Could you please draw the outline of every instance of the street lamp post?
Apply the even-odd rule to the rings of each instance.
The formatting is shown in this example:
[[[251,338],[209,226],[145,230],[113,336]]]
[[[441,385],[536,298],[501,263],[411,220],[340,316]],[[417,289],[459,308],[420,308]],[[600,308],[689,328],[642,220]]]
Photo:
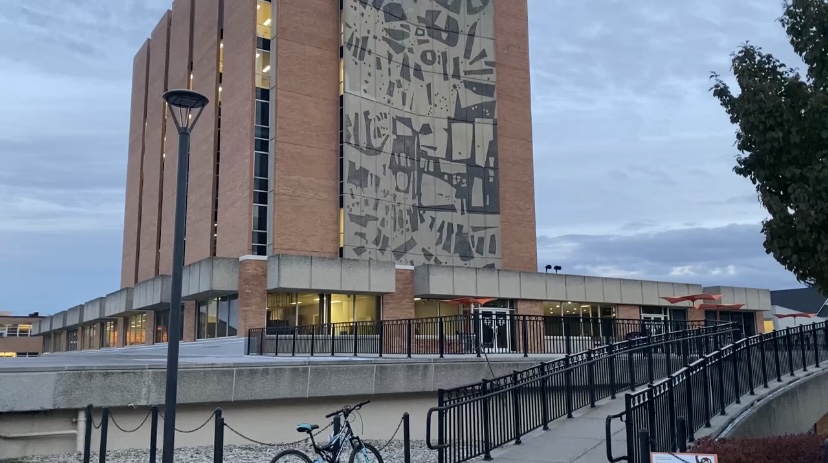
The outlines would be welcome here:
[[[206,97],[194,91],[181,89],[167,91],[162,96],[168,106],[179,136],[179,145],[176,184],[176,195],[170,309],[168,333],[168,347],[166,372],[165,406],[162,463],[173,463],[174,449],[180,334],[181,330],[181,308],[182,278],[184,262],[184,237],[186,218],[186,195],[190,134],[208,101]]]

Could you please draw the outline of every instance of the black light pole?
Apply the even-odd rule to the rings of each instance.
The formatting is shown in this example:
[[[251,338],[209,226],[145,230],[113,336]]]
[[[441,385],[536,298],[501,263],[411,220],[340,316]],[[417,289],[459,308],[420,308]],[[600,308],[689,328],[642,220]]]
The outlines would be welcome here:
[[[175,434],[175,430],[181,315],[182,278],[184,262],[184,238],[186,215],[186,192],[190,134],[208,101],[206,97],[194,91],[181,89],[165,92],[161,97],[166,101],[179,136],[179,146],[176,185],[176,194],[172,273],[168,335],[168,347],[166,373],[165,406],[162,463],[173,463]]]

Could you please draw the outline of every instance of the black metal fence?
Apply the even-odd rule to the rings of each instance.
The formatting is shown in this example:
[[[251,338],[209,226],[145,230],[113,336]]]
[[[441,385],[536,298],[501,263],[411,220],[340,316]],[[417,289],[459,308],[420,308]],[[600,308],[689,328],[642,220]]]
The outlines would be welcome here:
[[[646,389],[625,395],[625,412],[607,417],[607,455],[610,462],[627,461],[634,463],[648,463],[650,451],[671,452],[686,448],[686,443],[695,441],[695,433],[704,427],[710,427],[712,416],[725,415],[727,406],[740,403],[742,396],[755,394],[756,388],[768,388],[771,381],[781,382],[784,375],[794,376],[796,370],[807,370],[809,366],[819,367],[821,360],[828,359],[828,323],[822,322],[749,337],[728,345],[722,344],[712,351],[676,370],[662,381],[651,384]],[[610,424],[615,418],[626,422],[626,455],[616,457],[612,455]]]
[[[162,421],[165,417],[159,411],[159,406],[154,405],[149,408],[145,417],[137,427],[124,427],[119,424],[109,407],[103,407],[100,411],[100,418],[96,420],[93,405],[88,405],[85,410],[84,444],[82,458],[83,463],[89,463],[96,460],[100,463],[106,463],[109,451],[108,444],[110,426],[125,434],[132,434],[149,425],[149,442],[146,459],[150,463],[155,463],[160,460],[158,453],[158,431],[159,417]],[[213,463],[224,463],[225,431],[229,431],[247,443],[267,447],[293,447],[310,439],[306,436],[290,443],[274,444],[260,441],[246,436],[227,422],[221,408],[216,408],[201,425],[192,429],[184,430],[176,428],[176,433],[190,434],[201,430],[213,423],[213,446],[212,459]],[[380,449],[381,453],[396,437],[401,428],[402,431],[403,463],[411,463],[410,417],[408,413],[404,413],[393,436]],[[313,433],[315,437],[332,427],[335,435],[342,425],[340,416],[335,416],[330,424]],[[93,455],[93,430],[98,430],[98,447]]]
[[[678,331],[668,331],[591,348],[583,352],[508,375],[467,386],[438,391],[438,406],[430,409],[427,415],[427,444],[430,449],[438,450],[439,463],[452,463],[465,461],[481,456],[490,460],[491,450],[511,442],[519,444],[523,435],[542,426],[546,430],[551,421],[564,416],[571,417],[574,410],[588,406],[594,407],[596,401],[609,397],[615,398],[616,393],[648,384],[714,351],[716,346],[730,343],[739,332],[732,323]],[[436,444],[433,434],[436,429]]]
[[[402,356],[425,355],[492,354],[570,354],[631,339],[703,327],[712,322],[700,321],[665,321],[539,316],[484,312],[465,315],[365,322],[355,322],[300,326],[285,326],[251,329],[247,335],[247,355],[309,355],[313,356],[358,355],[397,355]]]

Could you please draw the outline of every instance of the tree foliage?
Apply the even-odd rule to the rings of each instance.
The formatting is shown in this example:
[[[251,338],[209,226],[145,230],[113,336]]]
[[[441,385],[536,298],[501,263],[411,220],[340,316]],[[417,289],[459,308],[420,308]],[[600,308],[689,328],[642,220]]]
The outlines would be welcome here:
[[[828,291],[828,159],[828,30],[828,0],[787,0],[784,4],[784,12],[779,21],[786,31],[791,45],[807,67],[807,74],[803,77],[797,69],[789,67],[771,54],[750,43],[743,44],[732,56],[732,71],[739,89],[738,96],[718,74],[712,74],[712,92],[737,127],[736,144],[739,152],[733,172],[750,180],[755,186],[761,203],[771,216],[762,223],[765,250],[796,276],[798,280],[823,291]]]

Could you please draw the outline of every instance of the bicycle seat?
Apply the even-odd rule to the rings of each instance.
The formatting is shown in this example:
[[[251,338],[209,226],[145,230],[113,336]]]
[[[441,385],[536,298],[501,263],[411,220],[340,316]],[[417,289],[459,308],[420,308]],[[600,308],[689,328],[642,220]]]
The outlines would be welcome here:
[[[319,428],[319,426],[315,424],[302,423],[302,424],[297,425],[297,429],[296,427],[297,432],[300,432],[309,433]]]

